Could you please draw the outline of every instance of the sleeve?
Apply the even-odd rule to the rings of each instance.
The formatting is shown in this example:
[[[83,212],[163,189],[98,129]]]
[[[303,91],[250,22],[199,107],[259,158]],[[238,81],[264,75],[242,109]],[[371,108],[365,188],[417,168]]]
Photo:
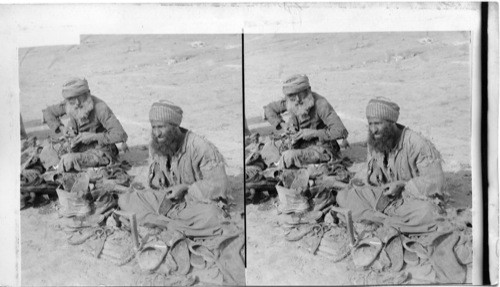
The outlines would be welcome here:
[[[324,130],[320,131],[320,135],[319,138],[325,141],[328,141],[340,139],[347,138],[348,132],[345,127],[340,118],[337,114],[333,108],[326,100],[322,99],[316,103],[317,111],[319,117],[327,127]]]
[[[63,125],[60,119],[60,117],[64,116],[66,113],[65,107],[65,103],[63,100],[61,103],[54,105],[49,106],[42,111],[44,120],[47,124],[52,132],[57,133],[59,133],[59,127]]]
[[[432,197],[438,195],[442,195],[442,191],[444,186],[444,175],[441,164],[442,160],[439,153],[432,143],[425,139],[416,140],[416,144],[412,145],[409,158],[411,166],[415,169],[415,176],[406,183],[405,190],[414,197],[423,199],[427,197]]]
[[[197,168],[198,168],[201,175],[199,180],[190,185],[188,192],[190,197],[197,201],[204,202],[208,202],[219,199],[220,197],[227,198],[228,180],[225,168],[225,162],[222,156],[215,146],[214,147],[211,143],[205,142],[205,146],[201,149],[196,150],[200,153],[198,155],[194,155],[198,164]]]
[[[265,115],[269,123],[276,129],[280,129],[280,123],[284,122],[283,118],[281,116],[282,113],[286,112],[286,99],[282,99],[282,100],[269,103],[269,104],[264,107]]]
[[[127,142],[128,136],[124,130],[121,124],[116,117],[109,107],[103,103],[98,104],[100,105],[96,105],[96,115],[106,131],[100,134],[99,142],[102,144],[112,144],[122,142]]]

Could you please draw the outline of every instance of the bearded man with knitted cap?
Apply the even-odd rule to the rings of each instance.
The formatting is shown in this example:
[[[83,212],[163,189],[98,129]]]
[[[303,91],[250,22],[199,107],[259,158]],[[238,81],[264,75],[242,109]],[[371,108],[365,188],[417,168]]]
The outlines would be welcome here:
[[[228,181],[225,169],[225,162],[223,157],[215,146],[204,138],[182,127],[183,110],[171,102],[164,101],[154,103],[151,108],[149,114],[152,129],[150,147],[150,166],[148,177],[150,189],[131,193],[120,196],[119,203],[121,209],[135,213],[140,224],[157,226],[180,231],[187,236],[212,236],[220,233],[222,229],[221,222],[223,218],[223,210],[218,206],[224,206],[226,199]]]
[[[265,115],[270,124],[278,130],[282,130],[292,134],[294,144],[293,149],[283,153],[282,157],[282,161],[285,168],[296,167],[303,167],[309,164],[326,162],[334,158],[340,158],[340,147],[336,140],[347,139],[348,133],[342,121],[328,101],[320,95],[312,91],[309,82],[309,78],[305,75],[294,75],[289,77],[284,81],[282,90],[285,96],[282,100],[271,103],[264,107]],[[288,111],[290,115],[289,121],[285,122],[281,115]]]
[[[437,228],[436,219],[441,212],[439,204],[443,194],[444,176],[441,164],[442,160],[440,154],[432,143],[420,134],[398,123],[400,109],[397,104],[388,99],[379,97],[370,100],[366,109],[366,115],[368,122],[368,155],[367,170],[357,175],[358,181],[349,189],[344,189],[337,194],[337,202],[340,206],[351,210],[353,214],[353,219],[360,221],[366,220],[381,223],[392,227],[403,233],[424,233],[433,231]]]
[[[64,100],[58,104],[50,106],[43,110],[43,114],[44,120],[55,135],[60,136],[66,136],[71,138],[72,148],[72,152],[62,156],[61,160],[58,166],[58,171],[63,172],[74,170],[79,171],[85,168],[108,165],[116,161],[118,156],[118,150],[115,144],[120,142],[125,143],[128,137],[121,124],[112,111],[105,102],[91,94],[87,80],[79,78],[72,78],[63,83],[62,94]],[[66,126],[59,119],[65,115],[69,115],[69,121]]]

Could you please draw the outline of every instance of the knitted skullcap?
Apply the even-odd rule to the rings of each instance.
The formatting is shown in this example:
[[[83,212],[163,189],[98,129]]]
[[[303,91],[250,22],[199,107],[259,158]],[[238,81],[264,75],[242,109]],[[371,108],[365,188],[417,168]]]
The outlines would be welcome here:
[[[78,96],[86,93],[90,92],[87,80],[86,79],[76,78],[72,78],[68,80],[63,84],[62,93],[62,95],[65,99]]]
[[[286,95],[298,93],[307,89],[310,87],[309,80],[307,76],[305,75],[296,74],[289,77],[284,81],[283,86],[283,93]]]
[[[159,101],[161,102],[156,102],[152,105],[149,113],[149,117],[150,121],[159,121],[172,124],[178,126],[181,124],[183,112],[182,109],[171,102],[167,101]]]
[[[367,118],[375,118],[382,119],[394,122],[397,122],[399,115],[400,108],[397,104],[393,102],[386,98],[380,97],[376,97],[378,98],[371,99],[368,104],[366,108],[366,114]]]

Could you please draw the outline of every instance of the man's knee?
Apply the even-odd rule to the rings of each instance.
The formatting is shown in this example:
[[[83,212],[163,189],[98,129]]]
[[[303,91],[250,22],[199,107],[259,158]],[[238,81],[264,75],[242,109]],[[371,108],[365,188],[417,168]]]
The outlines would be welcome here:
[[[416,213],[420,216],[420,220],[423,222],[433,222],[439,214],[439,207],[437,206],[433,203],[428,201],[425,201],[421,203],[421,209],[420,211]]]
[[[82,153],[69,153],[62,156],[61,157],[59,165],[59,171],[66,172],[73,170],[80,171],[84,168],[92,167],[103,166],[109,163],[109,160],[104,156],[99,156],[90,152],[84,152]]]
[[[61,156],[60,162],[66,165],[70,163],[72,163],[77,162],[81,155],[79,154],[81,153],[68,153]]]
[[[222,210],[216,205],[211,203],[211,204],[200,203],[190,207],[192,210],[193,208],[197,211],[191,210],[191,212],[198,213],[196,217],[198,221],[198,225],[207,227],[207,228],[219,226],[224,219],[224,214]]]
[[[217,221],[221,220],[223,217],[223,212],[219,207],[214,204],[207,204],[207,207],[205,211],[205,215],[208,221],[213,221],[211,220]]]
[[[58,170],[61,172],[67,172],[73,170],[79,171],[81,168],[79,164],[79,160],[82,154],[78,153],[68,153],[63,155],[62,155],[59,163]]]

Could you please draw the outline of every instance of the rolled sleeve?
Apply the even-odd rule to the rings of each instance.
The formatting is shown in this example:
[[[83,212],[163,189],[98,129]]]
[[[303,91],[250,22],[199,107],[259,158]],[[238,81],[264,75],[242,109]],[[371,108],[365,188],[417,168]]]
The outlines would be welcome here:
[[[224,166],[223,164],[219,163],[203,169],[202,168],[203,179],[195,182],[191,184],[188,190],[189,195],[198,201],[203,202],[209,202],[215,200],[219,198],[226,198],[226,194],[228,183],[228,181]]]
[[[411,194],[418,198],[425,197],[431,197],[437,195],[442,195],[442,191],[444,184],[444,174],[441,165],[441,160],[434,158],[425,158],[417,164],[419,172],[419,176],[413,178],[407,182],[405,189]]]
[[[57,133],[59,133],[59,127],[63,125],[60,119],[60,117],[64,116],[66,114],[65,105],[65,101],[61,102],[61,103],[49,106],[42,110],[44,120],[47,124],[52,132]]]
[[[286,112],[286,101],[287,100],[283,99],[282,100],[269,103],[269,104],[264,107],[265,115],[268,121],[275,129],[279,130],[281,127],[280,128],[280,123],[284,122],[284,121],[281,115],[282,113]]]
[[[198,180],[191,184],[188,190],[189,195],[199,201],[204,202],[209,202],[217,199],[221,197],[226,199],[228,186],[228,180],[225,168],[225,162],[223,157],[212,143],[204,142],[204,144],[200,144],[196,150],[194,156],[198,172]]]
[[[410,156],[410,161],[414,166],[413,170],[415,174],[414,177],[407,182],[406,189],[412,194],[418,197],[418,195],[422,196],[431,197],[437,195],[442,195],[442,191],[444,186],[444,173],[442,169],[442,160],[439,153],[432,143],[421,137],[412,136],[412,140],[413,144],[411,145]]]

